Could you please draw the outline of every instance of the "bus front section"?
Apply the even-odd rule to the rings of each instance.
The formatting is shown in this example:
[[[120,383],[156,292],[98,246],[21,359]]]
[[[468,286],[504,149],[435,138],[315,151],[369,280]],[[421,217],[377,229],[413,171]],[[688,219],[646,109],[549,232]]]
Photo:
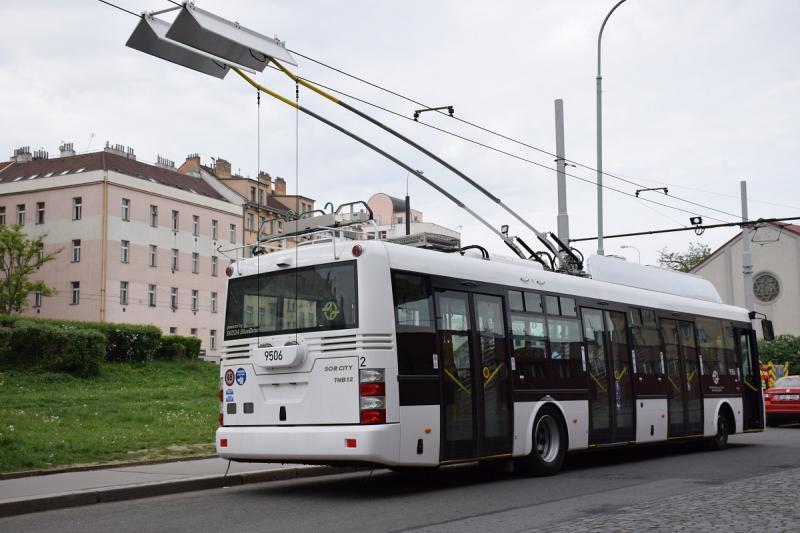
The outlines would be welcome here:
[[[236,461],[336,464],[373,463],[391,465],[397,463],[400,436],[397,407],[397,364],[388,262],[382,243],[337,240],[261,255],[235,263],[229,276],[220,380],[220,425],[215,436],[219,456]]]

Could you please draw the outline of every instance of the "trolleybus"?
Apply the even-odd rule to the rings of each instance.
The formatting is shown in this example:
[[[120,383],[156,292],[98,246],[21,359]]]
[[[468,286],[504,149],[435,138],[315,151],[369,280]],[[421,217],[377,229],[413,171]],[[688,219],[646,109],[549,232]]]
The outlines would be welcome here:
[[[435,467],[454,463],[513,459],[515,467],[538,475],[559,471],[567,451],[704,438],[712,448],[725,448],[729,434],[763,431],[764,418],[754,333],[746,309],[722,304],[712,285],[698,278],[602,257],[590,258],[590,278],[551,272],[532,262],[446,253],[378,240],[345,240],[333,237],[235,262],[229,268],[220,383],[220,425],[215,436],[219,456],[238,461],[384,465],[390,467]]]

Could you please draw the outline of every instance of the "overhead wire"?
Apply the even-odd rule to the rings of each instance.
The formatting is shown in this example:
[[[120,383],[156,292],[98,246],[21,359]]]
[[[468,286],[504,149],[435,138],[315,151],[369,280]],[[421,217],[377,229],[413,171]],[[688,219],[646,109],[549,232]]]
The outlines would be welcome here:
[[[476,140],[422,121],[417,121],[403,114],[353,95],[299,75],[299,78],[341,95],[408,121],[415,122],[429,128],[501,154],[551,171],[557,171],[556,168],[501,149]],[[604,184],[603,188],[650,203],[696,216],[697,211],[691,211],[643,197],[638,197],[626,191]],[[595,181],[565,171],[566,176],[592,185],[596,185]],[[727,222],[714,217],[706,216],[711,220],[722,222]],[[269,65],[273,70],[281,70],[276,67]]]
[[[324,62],[310,57],[292,49],[288,49],[291,53],[360,82],[397,97],[430,110],[429,106],[417,100],[332,66]],[[490,134],[549,156],[558,157],[557,155],[549,151],[464,119],[457,116],[452,116],[440,110],[430,109],[437,113]],[[738,218],[738,215],[674,195],[670,195],[671,198],[712,211]],[[646,187],[630,179],[602,170],[602,174],[640,188]],[[565,158],[565,161],[590,171],[597,172],[595,168],[575,160]]]

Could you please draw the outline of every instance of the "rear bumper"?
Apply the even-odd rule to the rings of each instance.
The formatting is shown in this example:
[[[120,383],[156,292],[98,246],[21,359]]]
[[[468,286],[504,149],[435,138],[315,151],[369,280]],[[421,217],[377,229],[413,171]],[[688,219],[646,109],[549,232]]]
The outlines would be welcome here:
[[[285,427],[277,426],[219,427],[216,433],[216,450],[220,457],[239,461],[302,462],[320,463],[365,462],[389,465],[397,465],[399,455],[400,431],[399,424],[381,424],[375,425],[309,426],[297,426]],[[355,439],[357,445],[353,448],[346,448],[346,439]],[[223,439],[227,440],[226,447],[221,446]]]
[[[767,416],[794,416],[800,418],[800,404],[783,404],[776,402],[766,402],[765,409]]]

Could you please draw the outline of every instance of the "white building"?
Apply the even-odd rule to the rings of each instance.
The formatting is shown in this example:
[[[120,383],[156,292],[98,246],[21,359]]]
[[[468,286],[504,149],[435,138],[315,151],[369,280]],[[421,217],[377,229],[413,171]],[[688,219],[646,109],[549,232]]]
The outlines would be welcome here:
[[[755,311],[765,314],[773,323],[775,334],[800,334],[800,225],[766,224],[751,232],[751,249],[753,260],[753,275]],[[740,233],[712,253],[709,257],[692,269],[692,273],[712,282],[725,303],[744,307],[744,291],[742,267],[742,234]],[[760,336],[762,329],[756,328]]]

